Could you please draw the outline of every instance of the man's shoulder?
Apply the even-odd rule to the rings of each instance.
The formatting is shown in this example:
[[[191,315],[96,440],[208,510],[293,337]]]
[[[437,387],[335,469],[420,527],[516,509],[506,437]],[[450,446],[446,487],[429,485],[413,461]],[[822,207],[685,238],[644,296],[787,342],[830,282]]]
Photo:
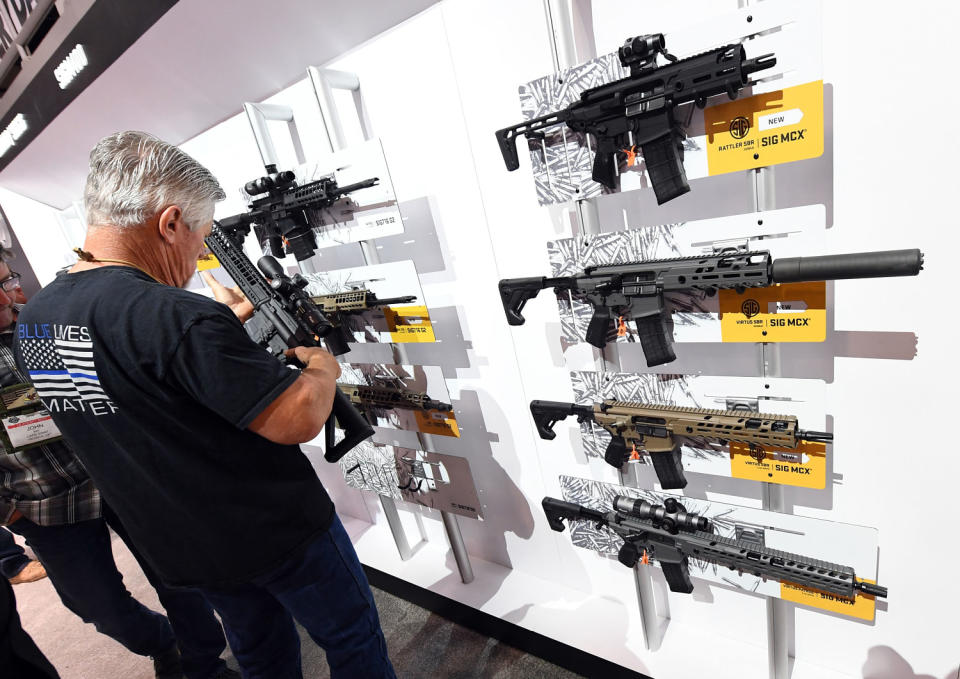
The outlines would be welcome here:
[[[102,326],[105,319],[109,319],[111,326],[123,319],[139,323],[148,318],[155,329],[167,328],[174,332],[185,329],[197,321],[209,318],[218,318],[228,322],[240,323],[229,307],[199,293],[160,284],[134,272],[116,266],[93,275],[63,274],[36,294],[22,310],[20,320],[30,323],[54,321]]]

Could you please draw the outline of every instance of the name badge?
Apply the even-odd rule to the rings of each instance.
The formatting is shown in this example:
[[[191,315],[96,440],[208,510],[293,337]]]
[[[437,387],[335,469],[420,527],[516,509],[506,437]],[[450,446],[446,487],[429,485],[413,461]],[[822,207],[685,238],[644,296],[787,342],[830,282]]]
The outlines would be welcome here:
[[[12,415],[0,419],[10,441],[12,448],[17,449],[38,445],[62,437],[61,433],[46,410],[42,409],[31,413]]]

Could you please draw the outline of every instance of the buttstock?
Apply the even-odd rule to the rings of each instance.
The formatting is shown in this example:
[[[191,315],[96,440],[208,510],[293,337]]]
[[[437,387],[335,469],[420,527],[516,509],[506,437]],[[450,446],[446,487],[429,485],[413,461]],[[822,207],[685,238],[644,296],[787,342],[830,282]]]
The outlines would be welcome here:
[[[546,279],[542,277],[529,277],[527,278],[503,279],[499,282],[499,289],[502,303],[507,320],[510,325],[521,325],[526,321],[521,313],[527,301],[537,296],[546,286]]]
[[[519,168],[519,160],[516,142],[516,136],[515,128],[511,127],[496,131],[495,136],[508,171],[513,171]]]
[[[561,532],[565,529],[565,525],[562,520],[575,518],[578,514],[579,507],[577,505],[546,496],[542,501],[542,505],[549,524],[553,531]]]
[[[530,409],[539,434],[542,439],[549,440],[553,440],[556,436],[556,432],[552,429],[556,423],[564,419],[572,413],[573,404],[559,402],[534,400],[530,404]]]

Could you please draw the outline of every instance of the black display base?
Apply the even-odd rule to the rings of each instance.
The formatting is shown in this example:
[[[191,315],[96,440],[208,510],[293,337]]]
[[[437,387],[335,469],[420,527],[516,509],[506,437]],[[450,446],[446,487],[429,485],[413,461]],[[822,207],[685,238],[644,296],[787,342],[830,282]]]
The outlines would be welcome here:
[[[572,672],[589,677],[616,677],[626,679],[653,679],[649,676],[628,669],[604,659],[501,619],[368,566],[364,565],[364,569],[371,585],[441,616],[453,622],[552,663]]]

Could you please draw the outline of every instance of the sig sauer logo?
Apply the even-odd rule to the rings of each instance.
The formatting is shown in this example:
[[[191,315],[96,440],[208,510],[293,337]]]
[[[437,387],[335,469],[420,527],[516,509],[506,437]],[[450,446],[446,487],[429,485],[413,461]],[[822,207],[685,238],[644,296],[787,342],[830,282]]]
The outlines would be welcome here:
[[[731,121],[729,127],[730,134],[736,139],[743,139],[748,133],[751,126],[749,121],[746,117],[738,116]]]
[[[752,298],[744,301],[741,306],[742,313],[749,319],[759,314],[760,310],[760,306],[758,302]]]
[[[758,463],[762,463],[766,457],[766,451],[762,447],[755,444],[749,444],[749,451],[750,457]]]

